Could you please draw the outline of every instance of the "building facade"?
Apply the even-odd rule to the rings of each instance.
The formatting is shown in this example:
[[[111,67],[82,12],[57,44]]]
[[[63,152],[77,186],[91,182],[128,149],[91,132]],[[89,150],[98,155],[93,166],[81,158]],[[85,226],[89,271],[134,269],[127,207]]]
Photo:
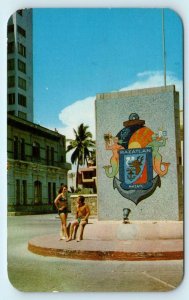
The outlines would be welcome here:
[[[33,65],[32,30],[32,9],[26,9],[22,10],[19,10],[13,14],[10,18],[8,22],[7,33],[8,40],[7,59],[7,85],[8,90],[7,97],[7,101],[8,113],[16,116],[20,118],[28,120],[33,122]]]
[[[33,47],[32,24],[32,9],[17,10],[10,18],[7,25],[7,35],[8,39],[7,52],[7,108],[8,116],[7,120],[8,124],[7,140],[8,172],[8,211],[11,213],[45,213],[54,211],[54,205],[53,201],[57,194],[59,187],[63,184],[67,184],[67,173],[72,166],[66,162],[66,140],[64,136],[55,131],[53,131],[33,123]]]
[[[33,123],[19,118],[18,117],[9,115],[8,118],[8,186],[8,212],[31,213],[39,213],[52,212],[54,209],[54,205],[53,201],[60,186],[67,183],[67,172],[71,169],[71,165],[66,162],[66,157],[65,136]]]
[[[97,191],[97,185],[96,180],[97,182],[96,171],[96,166],[93,166],[95,165],[89,163],[86,168],[80,168],[79,171],[78,178],[78,182],[79,186],[83,189],[87,189],[92,193],[96,193]]]

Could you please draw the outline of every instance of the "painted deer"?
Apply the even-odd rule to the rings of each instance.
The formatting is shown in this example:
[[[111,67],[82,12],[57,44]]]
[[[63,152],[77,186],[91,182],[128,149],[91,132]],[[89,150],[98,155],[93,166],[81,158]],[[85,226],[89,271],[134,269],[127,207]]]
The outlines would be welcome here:
[[[128,166],[135,168],[135,172],[137,176],[140,172],[141,170],[142,161],[144,160],[144,157],[142,156],[138,156],[137,159],[136,159],[128,164],[130,165]]]

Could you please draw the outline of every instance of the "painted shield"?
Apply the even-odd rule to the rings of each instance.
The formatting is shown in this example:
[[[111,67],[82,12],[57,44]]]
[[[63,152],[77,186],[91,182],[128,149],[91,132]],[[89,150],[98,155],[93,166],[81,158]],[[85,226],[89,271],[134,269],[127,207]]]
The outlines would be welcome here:
[[[145,148],[136,148],[130,149],[120,150],[119,155],[120,153],[119,160],[119,180],[122,182],[121,185],[122,188],[128,190],[132,189],[135,190],[141,190],[148,189],[152,186],[153,174],[152,153],[152,149],[151,147],[147,147]]]

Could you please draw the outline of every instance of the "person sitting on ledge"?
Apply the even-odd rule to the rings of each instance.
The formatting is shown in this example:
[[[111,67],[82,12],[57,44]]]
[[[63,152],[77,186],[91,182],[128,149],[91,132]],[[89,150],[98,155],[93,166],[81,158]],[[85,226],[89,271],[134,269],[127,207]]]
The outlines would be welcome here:
[[[77,243],[78,242],[82,239],[83,235],[84,226],[88,223],[88,218],[90,214],[90,210],[88,205],[86,203],[85,205],[85,200],[84,196],[78,196],[77,201],[77,205],[76,218],[71,224],[70,228],[70,232],[69,237],[67,241],[71,241],[74,230],[76,230],[79,225],[78,231],[79,229],[79,234],[77,239]]]

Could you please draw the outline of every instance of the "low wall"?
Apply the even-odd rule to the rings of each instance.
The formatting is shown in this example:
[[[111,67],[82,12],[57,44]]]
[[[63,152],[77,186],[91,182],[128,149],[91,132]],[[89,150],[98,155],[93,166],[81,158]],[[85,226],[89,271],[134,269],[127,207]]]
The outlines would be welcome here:
[[[24,215],[37,214],[41,214],[52,213],[56,212],[56,210],[53,204],[38,204],[34,205],[8,205],[8,214],[9,216],[14,215]]]
[[[84,235],[84,239],[107,240],[123,240],[127,241],[134,240],[141,240],[142,244],[146,240],[179,240],[183,239],[183,222],[181,221],[131,221],[127,224],[123,224],[122,220],[118,221],[100,221],[92,220],[89,225],[85,227]],[[177,241],[174,242],[177,243]]]
[[[96,216],[97,214],[97,194],[85,194],[83,195],[85,198],[85,203],[89,205],[91,214],[91,216]],[[77,201],[78,195],[72,195],[70,196],[71,204],[71,213],[74,214],[75,214],[77,205]]]

